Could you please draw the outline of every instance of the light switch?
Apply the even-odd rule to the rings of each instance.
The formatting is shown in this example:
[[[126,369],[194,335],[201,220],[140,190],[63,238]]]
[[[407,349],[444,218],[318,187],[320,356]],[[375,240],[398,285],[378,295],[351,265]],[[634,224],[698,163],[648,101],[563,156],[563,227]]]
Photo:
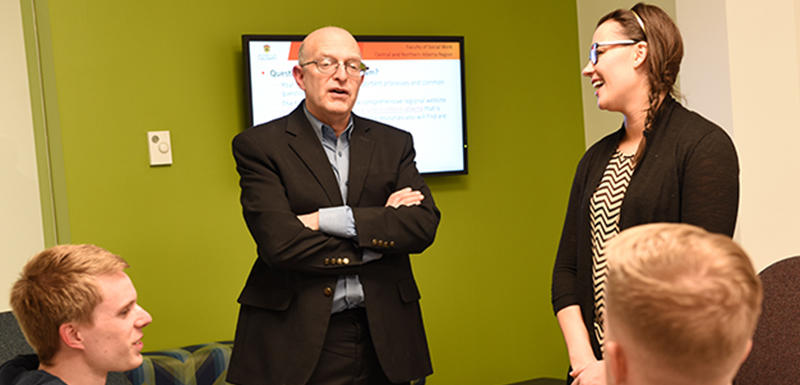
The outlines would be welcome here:
[[[172,165],[172,150],[169,131],[148,131],[147,133],[150,162],[150,166],[168,165]]]

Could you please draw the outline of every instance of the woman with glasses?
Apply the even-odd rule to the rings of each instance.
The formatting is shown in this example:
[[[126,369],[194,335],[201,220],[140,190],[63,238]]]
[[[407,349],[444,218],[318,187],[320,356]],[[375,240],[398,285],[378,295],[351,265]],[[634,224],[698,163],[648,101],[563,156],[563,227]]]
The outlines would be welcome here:
[[[639,3],[629,10],[615,10],[600,19],[594,34],[588,63],[581,73],[592,82],[599,108],[622,113],[622,127],[594,144],[580,160],[574,179],[553,273],[552,303],[567,346],[571,368],[567,383],[584,385],[605,384],[604,366],[602,362],[604,298],[606,267],[604,252],[606,242],[623,229],[641,224],[655,222],[680,222],[698,225],[712,232],[732,235],[736,222],[739,189],[737,156],[732,141],[720,127],[685,108],[674,99],[674,87],[683,53],[682,39],[676,26],[664,11],[655,6]]]

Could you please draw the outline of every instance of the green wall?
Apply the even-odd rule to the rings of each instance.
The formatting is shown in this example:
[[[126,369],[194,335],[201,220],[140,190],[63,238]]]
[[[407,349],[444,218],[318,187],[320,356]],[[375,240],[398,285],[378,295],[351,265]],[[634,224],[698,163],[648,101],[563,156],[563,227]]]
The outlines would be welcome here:
[[[426,178],[444,215],[436,242],[427,252],[413,258],[435,370],[430,384],[502,384],[540,376],[563,377],[568,361],[549,302],[550,275],[573,170],[584,148],[575,2],[558,0],[532,2],[508,0],[464,6],[441,0],[382,1],[354,3],[323,1],[181,1],[21,0],[39,6],[39,35],[45,56],[43,64],[47,110],[59,120],[47,123],[58,130],[62,147],[64,188],[56,192],[66,197],[69,241],[97,243],[127,258],[142,304],[155,318],[146,330],[145,347],[150,350],[232,338],[238,306],[235,301],[255,256],[255,248],[239,212],[237,177],[229,147],[232,137],[244,128],[245,113],[240,35],[248,33],[304,34],[322,25],[336,24],[358,34],[465,35],[466,80],[470,175]],[[171,130],[175,163],[168,167],[149,168],[145,131]],[[28,4],[25,18],[33,20]]]

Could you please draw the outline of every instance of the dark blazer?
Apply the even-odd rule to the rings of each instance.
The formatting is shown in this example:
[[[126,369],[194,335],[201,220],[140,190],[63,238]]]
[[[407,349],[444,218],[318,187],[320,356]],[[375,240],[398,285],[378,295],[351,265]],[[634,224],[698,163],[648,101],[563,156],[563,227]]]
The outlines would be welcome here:
[[[350,165],[347,204],[352,208],[358,236],[356,240],[340,238],[306,228],[295,216],[343,204],[337,181],[319,140],[305,115],[301,104],[290,115],[244,131],[233,139],[233,151],[240,177],[241,199],[245,221],[257,245],[258,255],[238,301],[241,305],[227,381],[238,384],[305,384],[310,377],[320,354],[331,311],[333,290],[340,274],[358,274],[364,290],[366,311],[371,335],[381,367],[392,382],[406,381],[431,374],[432,370],[418,302],[420,295],[410,267],[409,253],[420,253],[433,242],[440,216],[430,191],[416,169],[411,134],[383,124],[353,115],[354,124],[350,142]],[[383,207],[390,193],[407,186],[422,192],[425,197],[421,205],[396,209]],[[384,254],[380,260],[362,264],[363,248],[372,248]]]
[[[736,221],[739,197],[739,167],[735,148],[729,136],[718,126],[682,106],[668,95],[656,115],[652,131],[648,134],[645,152],[631,178],[621,208],[619,222],[620,231],[637,225],[658,222],[688,223],[702,227],[709,231],[733,236]],[[624,127],[593,144],[580,161],[574,178],[552,278],[552,302],[555,313],[570,305],[579,304],[596,358],[601,359],[600,347],[592,331],[594,311],[591,240],[589,214],[589,202],[611,158],[624,134]]]

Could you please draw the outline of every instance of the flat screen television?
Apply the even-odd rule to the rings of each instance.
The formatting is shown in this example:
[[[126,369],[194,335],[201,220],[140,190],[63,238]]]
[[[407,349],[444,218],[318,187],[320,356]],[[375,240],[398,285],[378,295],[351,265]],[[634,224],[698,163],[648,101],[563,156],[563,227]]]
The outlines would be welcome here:
[[[355,36],[361,48],[363,61],[369,68],[365,75],[354,109],[355,114],[397,127],[410,133],[414,139],[417,167],[422,174],[467,174],[467,148],[464,79],[464,36]],[[292,68],[297,62],[298,49],[304,36],[292,35],[242,35],[248,107],[248,126],[258,125],[288,114],[298,106],[304,95],[292,76]]]

